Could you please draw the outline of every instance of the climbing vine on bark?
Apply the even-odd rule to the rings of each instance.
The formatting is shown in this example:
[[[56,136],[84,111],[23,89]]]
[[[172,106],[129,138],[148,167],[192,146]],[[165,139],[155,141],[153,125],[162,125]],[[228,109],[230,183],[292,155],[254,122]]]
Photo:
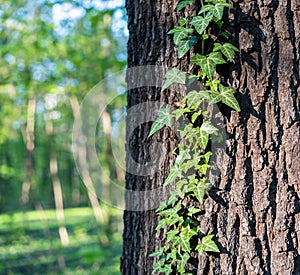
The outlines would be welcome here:
[[[199,89],[189,90],[183,99],[172,106],[168,105],[159,111],[157,120],[153,123],[149,137],[166,125],[171,126],[173,120],[185,119],[189,122],[179,129],[179,133],[181,142],[175,151],[176,161],[164,183],[165,186],[175,182],[175,189],[171,192],[167,201],[162,202],[157,211],[161,218],[155,230],[167,228],[167,237],[166,244],[151,255],[158,258],[152,271],[161,273],[170,274],[174,271],[178,274],[185,274],[185,268],[190,258],[191,253],[220,252],[213,235],[203,236],[199,227],[199,216],[204,214],[203,204],[211,185],[207,180],[207,174],[212,153],[209,148],[209,144],[220,139],[218,129],[211,121],[211,117],[208,104],[222,103],[236,111],[240,111],[239,105],[234,96],[235,90],[221,82],[216,73],[216,69],[220,65],[233,62],[235,53],[239,51],[235,46],[228,42],[228,34],[223,26],[223,18],[224,10],[232,7],[226,0],[206,0],[201,2],[201,7],[198,13],[193,16],[191,20],[184,18],[179,19],[181,24],[168,32],[173,35],[174,42],[178,48],[178,57],[183,57],[193,46],[197,53],[189,60],[199,67],[199,72],[195,74],[180,71],[174,67],[164,75],[166,79],[162,88],[163,93],[174,83],[189,85],[195,81],[200,82]],[[180,2],[177,7],[177,12],[190,7],[195,0],[185,0]]]

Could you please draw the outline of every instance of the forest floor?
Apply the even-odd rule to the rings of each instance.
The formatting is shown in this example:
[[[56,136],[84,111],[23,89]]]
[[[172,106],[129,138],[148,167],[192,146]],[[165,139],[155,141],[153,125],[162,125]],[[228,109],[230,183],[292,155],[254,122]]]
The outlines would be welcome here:
[[[117,210],[110,213],[110,225],[97,225],[91,208],[73,208],[65,210],[66,227],[69,235],[69,246],[62,246],[60,241],[55,210],[22,212],[0,215],[0,274],[14,275],[27,274],[33,275],[48,274],[46,275],[69,274],[75,275],[84,274],[110,274],[108,275],[120,274],[119,267],[119,263],[121,252],[122,238],[121,213]]]

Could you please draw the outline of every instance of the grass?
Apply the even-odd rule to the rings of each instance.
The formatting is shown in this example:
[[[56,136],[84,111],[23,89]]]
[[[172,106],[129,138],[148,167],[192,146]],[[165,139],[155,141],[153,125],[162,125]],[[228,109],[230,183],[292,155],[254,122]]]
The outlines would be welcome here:
[[[73,275],[82,274],[101,274],[109,275],[120,274],[119,267],[119,261],[121,253],[121,212],[114,209],[110,210],[110,223],[97,225],[91,208],[73,208],[65,210],[65,218],[70,244],[62,247],[58,232],[58,225],[56,217],[55,210],[22,212],[0,215],[0,274],[17,275],[22,274],[50,274],[48,275],[67,274]]]

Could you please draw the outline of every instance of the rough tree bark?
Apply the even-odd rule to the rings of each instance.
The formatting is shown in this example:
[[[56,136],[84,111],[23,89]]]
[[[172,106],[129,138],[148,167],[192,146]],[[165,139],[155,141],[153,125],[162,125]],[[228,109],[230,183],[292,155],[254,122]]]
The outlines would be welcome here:
[[[221,250],[221,254],[199,255],[187,267],[192,274],[300,274],[300,200],[300,143],[300,113],[299,72],[300,38],[300,6],[297,0],[241,0],[233,2],[234,8],[229,15],[228,28],[232,36],[232,42],[240,48],[241,52],[234,66],[234,72],[226,79],[238,90],[237,97],[241,106],[241,112],[222,110],[226,118],[227,148],[223,155],[219,178],[205,205],[207,212],[201,226],[203,233],[213,233]],[[127,1],[128,23],[130,35],[128,46],[128,67],[150,64],[163,64],[185,70],[193,70],[189,66],[189,55],[178,61],[176,49],[167,33],[178,21],[181,15],[175,12],[177,1],[160,0],[156,1]],[[122,274],[152,274],[153,259],[148,256],[164,242],[156,238],[155,227],[158,219],[154,211],[140,212],[125,211],[124,216],[123,254],[121,266]],[[172,162],[171,153],[159,173],[152,177],[139,177],[128,173],[126,179],[126,187],[130,189],[149,189],[162,184]],[[131,143],[130,153],[136,156],[137,161],[143,161],[142,156],[147,156],[149,125],[141,125],[135,132],[139,144]],[[128,91],[128,107],[147,100],[156,100],[161,96],[159,89],[140,89]],[[176,145],[176,135],[169,129],[165,129],[160,136],[170,153]],[[161,99],[166,102],[171,102],[181,95]]]

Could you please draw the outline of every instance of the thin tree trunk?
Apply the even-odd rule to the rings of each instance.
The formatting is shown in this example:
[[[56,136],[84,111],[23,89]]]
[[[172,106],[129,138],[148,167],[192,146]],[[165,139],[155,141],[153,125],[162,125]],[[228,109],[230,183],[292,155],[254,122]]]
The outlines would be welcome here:
[[[53,185],[53,189],[55,205],[56,213],[57,218],[59,226],[59,234],[62,245],[66,246],[69,245],[69,239],[67,230],[65,225],[65,221],[63,201],[63,195],[62,191],[61,184],[58,173],[58,164],[56,154],[56,150],[55,146],[54,141],[51,142],[50,153],[50,161],[49,165],[51,178]],[[49,120],[46,125],[46,129],[47,135],[51,138],[49,139],[53,138],[53,124],[51,120]]]
[[[89,174],[89,170],[87,164],[87,153],[86,148],[85,146],[81,146],[79,152],[77,153],[81,156],[79,156],[80,166],[82,170],[82,179],[85,184],[87,188],[89,200],[91,204],[94,214],[97,223],[107,223],[108,219],[108,214],[103,211],[99,203],[98,199],[96,195],[96,191],[92,180]],[[77,118],[80,122],[82,118],[78,118],[80,115],[80,105],[78,101],[77,97],[73,96],[70,97],[70,102],[73,113],[74,119]],[[78,125],[77,133],[81,133],[81,125]]]
[[[25,145],[25,156],[24,167],[25,175],[22,187],[21,202],[25,205],[27,205],[29,201],[30,191],[33,182],[34,164],[33,156],[35,147],[35,132],[34,134],[35,126],[35,120],[36,100],[34,95],[28,99],[27,111],[26,128],[24,134],[23,132],[23,137]]]

